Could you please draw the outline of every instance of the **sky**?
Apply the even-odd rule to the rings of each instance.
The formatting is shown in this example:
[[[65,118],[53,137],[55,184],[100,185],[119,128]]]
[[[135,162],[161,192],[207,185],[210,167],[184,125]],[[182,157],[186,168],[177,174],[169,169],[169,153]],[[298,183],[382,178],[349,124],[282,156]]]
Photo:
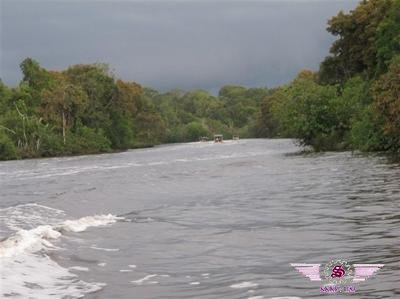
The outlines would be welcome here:
[[[0,0],[0,78],[7,84],[14,86],[21,80],[19,65],[25,57],[35,58],[43,67],[56,70],[64,69],[73,64],[102,62],[109,64],[111,70],[117,77],[163,91],[176,88],[188,90],[195,89],[205,89],[215,93],[222,85],[233,84],[248,86],[271,87],[290,82],[301,69],[316,69],[323,58],[329,54],[329,48],[334,38],[326,30],[327,20],[341,10],[348,11],[357,5],[358,0],[278,0],[274,1],[192,0],[103,1],[87,0]]]

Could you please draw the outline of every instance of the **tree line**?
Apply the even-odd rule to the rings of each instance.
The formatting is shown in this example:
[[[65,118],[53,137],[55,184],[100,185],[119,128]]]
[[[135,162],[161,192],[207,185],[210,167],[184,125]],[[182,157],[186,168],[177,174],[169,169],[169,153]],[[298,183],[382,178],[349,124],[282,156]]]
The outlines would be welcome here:
[[[301,144],[311,146],[316,150],[340,150],[385,151],[400,156],[400,0],[364,0],[353,10],[347,13],[341,12],[329,20],[327,30],[337,38],[330,48],[330,55],[323,60],[318,71],[302,70],[292,82],[276,88],[248,88],[232,85],[222,87],[216,97],[203,90],[186,91],[178,90],[162,92],[116,78],[104,64],[73,65],[62,71],[53,71],[42,68],[37,61],[27,57],[20,65],[23,77],[18,87],[11,88],[0,82],[0,159],[11,159],[108,152],[165,143],[195,141],[204,135],[211,138],[213,134],[220,133],[228,137],[239,135],[243,137],[288,137],[298,139]]]
[[[23,77],[18,87],[11,89],[0,81],[0,159],[27,158],[96,153],[150,146],[161,143],[196,141],[201,137],[210,137],[216,133],[221,133],[228,137],[238,134],[244,137],[255,137],[255,117],[263,100],[269,93],[268,88],[246,88],[238,86],[224,86],[216,97],[203,90],[190,91],[174,90],[164,93],[149,88],[145,88],[134,82],[126,82],[115,77],[104,64],[74,65],[63,71],[52,71],[42,68],[37,61],[27,57],[20,65]]]
[[[262,101],[258,124],[262,129],[262,137],[289,137],[298,138],[303,145],[310,145],[316,150],[338,150],[385,151],[400,157],[400,0],[364,0],[353,10],[348,13],[341,12],[329,20],[327,30],[337,38],[330,48],[330,54],[322,61],[318,72],[304,70],[291,82],[276,89]]]

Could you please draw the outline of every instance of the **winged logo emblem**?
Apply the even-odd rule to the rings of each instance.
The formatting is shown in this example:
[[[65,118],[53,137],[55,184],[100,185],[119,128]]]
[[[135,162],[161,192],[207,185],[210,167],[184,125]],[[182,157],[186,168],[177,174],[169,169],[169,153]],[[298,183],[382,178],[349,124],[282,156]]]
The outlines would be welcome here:
[[[383,264],[354,264],[354,276],[353,281],[355,282],[359,282],[364,281],[368,278],[373,275],[380,269],[385,265]]]
[[[322,280],[320,276],[320,268],[321,264],[304,264],[298,263],[300,264],[291,264],[291,266],[295,267],[296,271],[297,270],[305,276],[309,278],[310,278],[311,281],[320,281]]]
[[[347,262],[339,260],[335,260],[330,262],[326,264],[322,272],[321,269],[321,264],[292,263],[291,265],[297,270],[312,281],[317,281],[328,280],[333,283],[341,283],[345,281],[351,281],[354,283],[362,282],[375,274],[380,269],[385,265],[383,264],[354,264],[351,266],[347,264]]]

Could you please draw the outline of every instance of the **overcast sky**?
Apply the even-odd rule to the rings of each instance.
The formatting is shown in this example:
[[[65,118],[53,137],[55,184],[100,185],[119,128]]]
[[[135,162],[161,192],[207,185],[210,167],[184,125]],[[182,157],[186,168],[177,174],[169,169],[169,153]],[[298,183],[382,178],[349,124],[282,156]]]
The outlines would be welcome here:
[[[39,61],[42,66],[51,69],[63,69],[72,64],[100,62],[108,63],[118,77],[162,90],[175,88],[188,89],[203,88],[214,92],[226,84],[238,84],[248,86],[275,86],[289,81],[303,68],[317,69],[320,61],[328,54],[329,46],[333,39],[325,30],[327,19],[341,11],[354,8],[358,1],[349,0],[339,1],[326,0],[258,1],[196,1],[192,0],[184,1],[97,1],[91,0],[71,1],[1,0],[1,54],[0,77],[6,84],[16,85],[21,78],[19,64],[25,57],[31,57]]]

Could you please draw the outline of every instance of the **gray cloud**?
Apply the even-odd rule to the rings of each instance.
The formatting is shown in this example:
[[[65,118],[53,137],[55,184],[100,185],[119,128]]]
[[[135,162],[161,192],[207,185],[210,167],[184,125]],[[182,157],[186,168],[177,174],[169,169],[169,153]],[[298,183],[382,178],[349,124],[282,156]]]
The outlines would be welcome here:
[[[325,30],[327,19],[341,11],[356,7],[357,1],[213,1],[147,1],[22,1],[2,0],[1,5],[1,78],[8,84],[16,85],[21,77],[18,65],[26,57],[34,57],[45,67],[52,69],[62,69],[72,64],[80,63],[107,62],[118,76],[126,80],[131,80],[160,89],[181,88],[185,89],[202,88],[214,91],[224,84],[238,84],[250,86],[272,86],[290,81],[301,68],[318,68],[318,64],[328,53],[329,46],[333,39]]]

